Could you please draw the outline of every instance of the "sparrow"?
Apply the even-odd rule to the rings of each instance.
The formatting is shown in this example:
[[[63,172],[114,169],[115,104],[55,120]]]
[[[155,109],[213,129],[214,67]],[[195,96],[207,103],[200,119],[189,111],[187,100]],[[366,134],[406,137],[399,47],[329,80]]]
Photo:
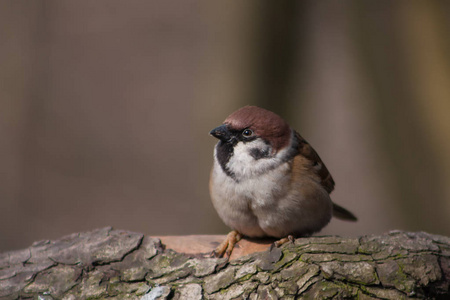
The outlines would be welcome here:
[[[329,194],[333,191],[335,183],[330,173],[317,153],[306,140],[283,119],[271,111],[255,106],[245,106],[229,115],[221,125],[210,131],[211,135],[219,140],[214,149],[214,162],[211,172],[209,186],[212,203],[223,222],[232,229],[225,241],[212,252],[216,256],[221,257],[225,254],[229,258],[235,245],[242,237],[259,238],[269,237],[279,239],[273,244],[277,247],[297,237],[309,236],[325,227],[333,216],[343,220],[356,221],[355,215],[346,209],[332,202]]]

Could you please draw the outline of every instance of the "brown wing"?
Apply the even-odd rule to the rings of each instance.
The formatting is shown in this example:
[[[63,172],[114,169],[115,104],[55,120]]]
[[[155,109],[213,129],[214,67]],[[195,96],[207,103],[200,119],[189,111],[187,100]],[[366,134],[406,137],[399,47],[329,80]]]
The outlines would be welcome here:
[[[322,185],[329,194],[334,190],[335,183],[330,173],[315,150],[312,147],[298,132],[294,132],[298,141],[298,150],[301,155],[312,162],[313,167],[316,171],[321,180]]]

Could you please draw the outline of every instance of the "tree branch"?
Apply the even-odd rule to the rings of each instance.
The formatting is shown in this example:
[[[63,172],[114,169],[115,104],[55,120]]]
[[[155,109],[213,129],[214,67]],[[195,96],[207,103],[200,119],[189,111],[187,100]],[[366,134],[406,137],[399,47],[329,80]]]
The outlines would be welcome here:
[[[332,236],[303,238],[297,239],[294,244],[241,256],[228,262],[224,259],[209,258],[192,252],[210,252],[221,236],[192,236],[184,239],[185,243],[172,248],[196,249],[184,254],[165,248],[160,239],[147,237],[137,233],[104,228],[88,232],[74,234],[55,241],[43,241],[35,243],[27,249],[0,254],[0,299],[21,299],[41,297],[40,299],[79,299],[115,297],[119,299],[227,299],[239,298],[262,299],[293,299],[297,297],[316,299],[331,299],[354,298],[365,299],[450,298],[450,238],[421,232],[415,233],[397,231],[378,236],[366,236],[358,238],[345,238]],[[246,254],[246,249],[267,248],[267,242],[241,241],[236,253]],[[174,244],[174,238],[162,238],[163,241]],[[197,245],[190,247],[190,243]]]

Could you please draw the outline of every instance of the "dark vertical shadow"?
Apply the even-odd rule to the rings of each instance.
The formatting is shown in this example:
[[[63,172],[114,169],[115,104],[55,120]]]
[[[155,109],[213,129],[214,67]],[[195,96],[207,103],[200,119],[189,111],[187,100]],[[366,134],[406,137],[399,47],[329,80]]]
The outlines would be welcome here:
[[[301,53],[303,38],[302,30],[304,27],[302,23],[307,12],[308,2],[300,1],[262,1],[259,6],[260,11],[257,28],[257,34],[253,49],[254,53],[254,69],[253,78],[254,82],[253,91],[254,98],[252,102],[281,114],[287,113],[287,102],[289,99],[291,90],[295,81],[295,70],[298,66],[297,60],[302,56]]]

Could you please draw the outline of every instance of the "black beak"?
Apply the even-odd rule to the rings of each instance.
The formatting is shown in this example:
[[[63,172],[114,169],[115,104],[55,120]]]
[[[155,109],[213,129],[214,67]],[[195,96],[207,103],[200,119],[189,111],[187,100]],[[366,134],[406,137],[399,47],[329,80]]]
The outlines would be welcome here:
[[[226,125],[224,124],[210,131],[210,134],[216,138],[223,141],[229,141],[232,137],[231,133],[228,129]]]

